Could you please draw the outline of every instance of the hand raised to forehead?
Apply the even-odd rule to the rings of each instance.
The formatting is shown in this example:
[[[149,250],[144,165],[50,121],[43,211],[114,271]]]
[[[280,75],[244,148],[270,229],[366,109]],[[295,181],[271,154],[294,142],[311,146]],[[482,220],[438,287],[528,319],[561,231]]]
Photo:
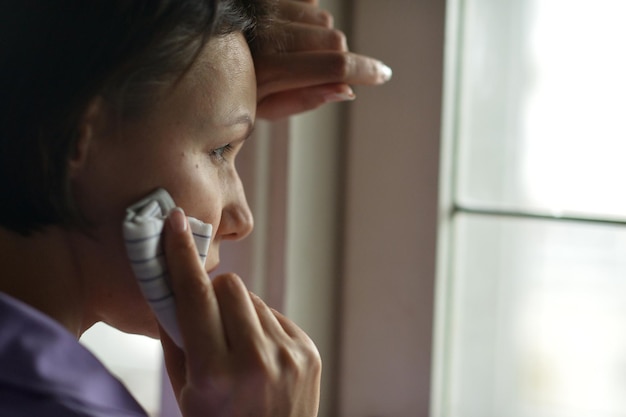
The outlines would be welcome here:
[[[278,42],[274,39],[261,40],[258,50],[254,53],[258,98],[257,116],[266,119],[276,119],[289,116],[319,107],[326,103],[350,100],[356,98],[349,85],[380,85],[391,79],[391,69],[378,60],[370,57],[350,52],[348,48],[345,35],[333,27],[333,15],[319,8],[316,0],[278,0],[278,16],[285,24],[279,28],[283,31]]]

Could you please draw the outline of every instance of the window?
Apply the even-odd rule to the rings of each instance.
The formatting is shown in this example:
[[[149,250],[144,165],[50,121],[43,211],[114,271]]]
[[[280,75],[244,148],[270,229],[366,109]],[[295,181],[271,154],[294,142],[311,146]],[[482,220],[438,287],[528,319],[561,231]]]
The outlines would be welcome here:
[[[161,370],[162,354],[160,342],[144,336],[125,334],[103,323],[97,323],[84,334],[80,340],[93,354],[101,360],[114,375],[124,383],[138,401],[151,416],[157,416],[161,402]]]
[[[569,1],[551,0],[458,0],[449,2],[449,35],[446,89],[446,128],[448,177],[451,183],[446,242],[441,276],[435,415],[449,417],[530,416],[615,416],[626,414],[626,203],[623,183],[626,179],[626,125],[624,121],[626,94],[626,55],[622,52],[626,29],[620,18],[626,14],[626,3],[620,0]]]

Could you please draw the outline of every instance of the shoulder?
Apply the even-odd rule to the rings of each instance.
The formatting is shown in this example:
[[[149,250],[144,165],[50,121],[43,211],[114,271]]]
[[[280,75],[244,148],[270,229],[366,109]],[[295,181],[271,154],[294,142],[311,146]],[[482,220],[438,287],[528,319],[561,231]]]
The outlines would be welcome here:
[[[74,403],[61,400],[58,398],[40,394],[27,389],[22,389],[15,387],[6,387],[0,386],[0,416],[23,417],[31,417],[35,416],[40,417],[146,417],[145,413],[130,410],[118,409],[100,409],[94,408],[87,404]]]
[[[86,349],[68,332],[56,322],[39,312],[5,294],[0,293],[0,383],[0,416],[34,416],[47,417],[51,416],[78,417],[146,416],[146,414],[122,384]]]

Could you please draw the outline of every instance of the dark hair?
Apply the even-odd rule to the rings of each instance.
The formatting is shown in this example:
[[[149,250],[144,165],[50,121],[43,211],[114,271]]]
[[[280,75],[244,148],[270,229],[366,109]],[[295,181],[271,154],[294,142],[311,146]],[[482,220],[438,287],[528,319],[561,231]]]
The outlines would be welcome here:
[[[176,81],[188,70],[209,38],[239,31],[245,34],[252,49],[259,29],[273,15],[270,0],[2,0],[0,7],[0,225],[22,234],[28,234],[52,224],[75,226],[80,224],[81,216],[73,201],[68,176],[68,160],[75,146],[78,125],[89,103],[97,96],[102,96],[121,117],[131,117],[144,110],[159,87]]]

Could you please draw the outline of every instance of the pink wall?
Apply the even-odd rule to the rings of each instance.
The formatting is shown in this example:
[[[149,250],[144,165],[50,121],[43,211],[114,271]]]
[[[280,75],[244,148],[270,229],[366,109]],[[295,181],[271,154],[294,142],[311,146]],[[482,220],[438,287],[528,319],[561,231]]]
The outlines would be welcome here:
[[[358,99],[350,108],[347,196],[345,220],[346,234],[342,311],[338,415],[342,417],[394,416],[403,417],[427,416],[429,412],[431,372],[438,192],[439,158],[445,5],[444,0],[355,0],[351,49],[378,57],[394,69],[394,79],[383,88],[356,90]]]

